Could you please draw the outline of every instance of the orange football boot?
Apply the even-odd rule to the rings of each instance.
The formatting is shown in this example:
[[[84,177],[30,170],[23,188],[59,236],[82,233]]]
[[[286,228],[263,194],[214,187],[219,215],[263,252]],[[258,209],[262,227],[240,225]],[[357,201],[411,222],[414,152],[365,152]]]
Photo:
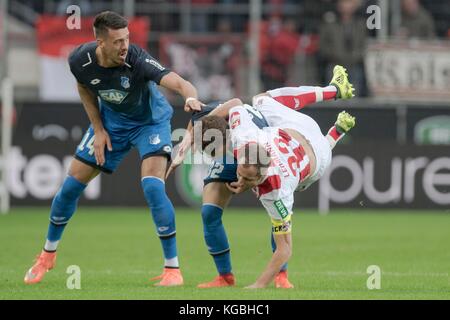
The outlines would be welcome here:
[[[56,261],[56,252],[47,252],[43,250],[37,257],[34,265],[26,272],[24,280],[25,284],[33,284],[41,282],[41,281],[46,273],[47,272],[55,267]]]
[[[163,273],[160,275],[150,279],[152,281],[154,281],[161,280],[157,283],[153,285],[157,286],[179,286],[184,284],[183,278],[180,269],[176,268],[164,268]]]
[[[274,281],[275,283],[275,287],[278,288],[283,288],[285,289],[294,288],[294,286],[288,279],[288,275],[286,270],[282,271],[280,271],[276,276]]]
[[[214,288],[221,287],[234,286],[235,284],[235,279],[233,273],[228,273],[230,274],[219,275],[210,282],[203,283],[198,285],[197,287],[200,288]]]

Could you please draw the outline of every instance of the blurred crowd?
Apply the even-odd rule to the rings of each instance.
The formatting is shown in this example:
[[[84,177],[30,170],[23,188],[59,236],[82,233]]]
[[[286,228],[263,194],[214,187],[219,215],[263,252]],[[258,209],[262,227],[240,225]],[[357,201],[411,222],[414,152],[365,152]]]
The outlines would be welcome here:
[[[330,75],[332,67],[336,64],[345,65],[360,97],[368,94],[363,64],[367,39],[376,36],[376,30],[369,30],[366,25],[368,15],[365,11],[369,5],[378,4],[378,0],[263,0],[263,21],[260,32],[261,72],[262,83],[265,88],[277,87],[297,80],[292,74],[292,66],[302,58],[303,68],[316,75],[307,79],[313,82],[322,83],[327,80],[324,75]],[[206,10],[218,4],[225,8],[234,8],[248,5],[249,0],[135,0],[136,8],[147,5],[185,6],[190,1],[190,20],[189,33],[249,34],[249,18],[248,7],[243,11],[224,10],[220,13],[215,10]],[[450,39],[450,7],[444,1],[420,0],[397,0],[401,10],[401,24],[394,30],[389,30],[389,35],[401,38],[409,38],[432,39],[437,37]],[[152,14],[151,10],[145,14],[151,18],[152,32],[173,32],[182,31],[182,10],[169,10],[164,13]],[[92,1],[84,0],[54,0],[52,8],[56,14],[64,14],[68,4],[79,4],[85,14],[95,13],[97,9]],[[33,7],[38,13],[49,9],[43,5],[45,1],[19,0],[23,3]],[[112,9],[118,1],[110,0],[102,3],[111,3]]]

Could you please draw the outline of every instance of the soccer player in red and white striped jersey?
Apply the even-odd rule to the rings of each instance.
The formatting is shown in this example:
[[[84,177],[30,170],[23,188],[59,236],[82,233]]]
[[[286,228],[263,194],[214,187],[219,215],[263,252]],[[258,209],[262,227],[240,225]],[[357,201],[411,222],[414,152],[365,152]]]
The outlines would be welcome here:
[[[239,181],[231,184],[230,191],[237,192],[244,191],[247,187],[252,187],[271,218],[273,236],[276,246],[271,261],[257,281],[247,288],[261,288],[267,286],[275,277],[283,265],[288,261],[291,254],[292,241],[291,236],[291,218],[293,211],[294,193],[299,187],[302,191],[320,178],[331,163],[331,150],[344,133],[354,126],[354,118],[346,113],[341,113],[335,126],[330,129],[328,134],[324,136],[316,122],[308,116],[295,111],[281,104],[270,96],[264,95],[256,98],[254,107],[263,114],[270,126],[262,129],[257,127],[244,106],[236,106],[229,111],[229,123],[232,148],[238,162],[237,173]]]
[[[303,190],[322,177],[331,162],[332,149],[345,133],[353,127],[356,119],[345,112],[341,112],[335,125],[329,130],[327,136],[323,135],[319,126],[311,117],[296,111],[309,104],[325,98],[334,98],[330,93],[335,89],[341,95],[345,92],[349,98],[354,95],[352,88],[348,81],[337,81],[347,83],[348,88],[330,86],[325,88],[313,87],[280,88],[255,97],[253,101],[253,107],[262,114],[270,126],[262,129],[257,127],[244,106],[236,106],[229,111],[229,123],[232,148],[238,162],[237,173],[240,181],[230,184],[229,190],[236,193],[243,191],[248,187],[252,187],[271,218],[273,238],[275,242],[276,249],[268,265],[257,281],[247,288],[261,288],[267,286],[277,275],[282,266],[288,261],[291,254],[292,241],[291,236],[291,217],[293,212],[294,194],[295,190]],[[341,77],[346,79],[347,75],[342,67],[336,66],[335,71],[335,78]]]
[[[231,130],[231,142],[236,157],[240,163],[237,169],[238,182],[228,183],[237,179],[235,165],[219,165],[214,172],[220,173],[204,185],[202,215],[205,231],[205,238],[219,274],[213,281],[200,284],[199,288],[210,288],[234,285],[235,281],[231,268],[228,240],[221,221],[221,216],[233,193],[243,192],[249,186],[253,187],[260,200],[273,220],[272,245],[275,254],[268,267],[254,285],[248,287],[253,288],[265,287],[275,276],[275,287],[280,288],[293,288],[287,277],[287,265],[282,262],[287,261],[291,247],[290,222],[294,199],[293,194],[295,190],[303,190],[321,177],[331,161],[331,150],[339,139],[354,125],[354,118],[345,113],[341,113],[335,126],[324,136],[316,122],[311,118],[296,111],[309,104],[330,99],[349,98],[353,97],[353,89],[347,78],[344,67],[336,66],[330,87],[299,87],[279,88],[254,97],[253,106],[245,105],[238,99],[233,99],[214,109],[202,122],[204,126],[214,128],[222,121],[221,128],[225,132],[227,124],[223,118],[228,119]],[[181,151],[175,158],[180,158],[171,165],[170,173],[181,162],[192,139],[183,139]]]

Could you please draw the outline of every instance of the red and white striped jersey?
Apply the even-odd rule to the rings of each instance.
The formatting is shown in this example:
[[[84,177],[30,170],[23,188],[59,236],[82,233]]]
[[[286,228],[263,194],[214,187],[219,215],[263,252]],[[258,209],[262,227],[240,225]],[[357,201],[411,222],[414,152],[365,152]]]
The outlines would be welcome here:
[[[255,189],[256,194],[272,218],[277,220],[283,219],[288,215],[292,213],[294,198],[293,194],[298,185],[310,172],[310,160],[303,148],[297,141],[279,127],[269,127],[261,129],[254,124],[251,117],[254,115],[248,113],[244,107],[239,106],[231,109],[229,115],[229,124],[231,131],[231,140],[234,152],[248,143],[257,143],[263,146],[270,155],[271,163],[268,169],[265,180],[259,185]]]

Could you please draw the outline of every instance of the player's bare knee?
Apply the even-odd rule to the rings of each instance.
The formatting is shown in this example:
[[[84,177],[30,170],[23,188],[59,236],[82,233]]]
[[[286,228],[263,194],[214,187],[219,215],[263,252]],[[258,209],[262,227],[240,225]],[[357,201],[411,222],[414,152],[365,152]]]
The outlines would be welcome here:
[[[71,164],[69,168],[68,174],[74,178],[78,181],[84,184],[87,184],[94,178],[99,174],[99,170],[87,165],[76,159],[74,159],[71,163]]]
[[[163,181],[164,181],[165,174],[168,162],[168,160],[167,156],[163,155],[162,156],[158,155],[159,156],[151,156],[146,158],[142,161],[141,168],[141,175],[143,178],[149,176],[155,177]]]
[[[87,184],[93,179],[92,174],[89,174],[85,172],[75,171],[69,170],[69,173],[67,173],[78,181],[82,183]]]

